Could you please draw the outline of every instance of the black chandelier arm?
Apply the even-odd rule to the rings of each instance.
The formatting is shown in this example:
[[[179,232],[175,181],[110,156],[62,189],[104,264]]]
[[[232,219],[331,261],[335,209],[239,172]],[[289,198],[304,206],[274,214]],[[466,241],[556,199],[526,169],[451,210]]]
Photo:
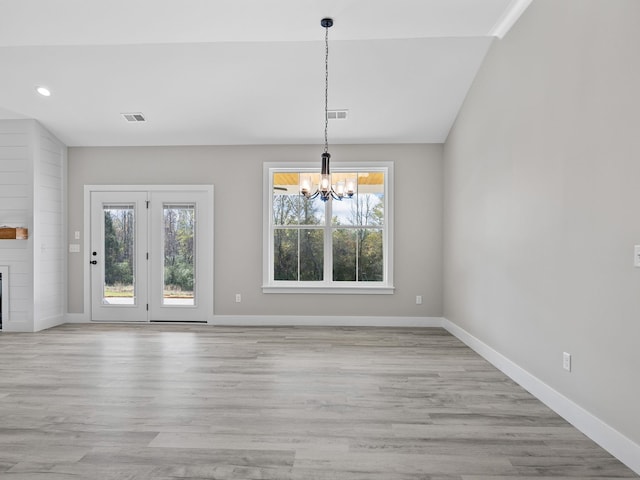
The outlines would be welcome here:
[[[308,192],[306,193],[302,193],[302,194],[306,199],[311,200],[315,199],[316,198],[320,195],[320,190],[316,189],[317,190],[313,193],[312,194]]]
[[[312,200],[320,196],[324,202],[328,201],[330,197],[331,198],[338,201],[342,201],[343,198],[351,199],[355,193],[349,192],[339,195],[335,190],[333,186],[325,192],[317,188],[314,193],[301,193],[307,200]]]

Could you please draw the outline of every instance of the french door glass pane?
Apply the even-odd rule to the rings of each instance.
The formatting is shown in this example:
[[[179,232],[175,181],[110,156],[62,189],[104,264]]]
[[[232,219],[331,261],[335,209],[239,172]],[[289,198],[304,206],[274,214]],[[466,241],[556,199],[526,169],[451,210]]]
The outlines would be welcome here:
[[[135,278],[135,229],[135,205],[129,204],[112,204],[103,206],[104,220],[104,274],[102,303],[106,305],[136,305]]]
[[[162,301],[163,305],[176,306],[194,306],[195,302],[196,260],[195,229],[196,208],[194,204],[163,204],[163,228],[164,260],[163,297]]]

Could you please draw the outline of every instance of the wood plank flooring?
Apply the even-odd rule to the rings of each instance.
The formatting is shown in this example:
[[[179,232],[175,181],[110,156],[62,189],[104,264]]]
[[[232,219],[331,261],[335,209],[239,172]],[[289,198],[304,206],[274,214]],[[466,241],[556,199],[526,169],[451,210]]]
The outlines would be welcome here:
[[[637,476],[443,329],[337,328],[237,328],[184,325],[66,325],[36,334],[0,334],[0,479],[101,479],[264,479],[471,480],[639,478]]]

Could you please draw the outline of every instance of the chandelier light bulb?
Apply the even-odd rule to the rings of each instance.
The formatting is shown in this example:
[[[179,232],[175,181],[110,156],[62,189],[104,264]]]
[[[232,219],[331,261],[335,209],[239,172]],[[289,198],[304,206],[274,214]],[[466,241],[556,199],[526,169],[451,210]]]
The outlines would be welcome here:
[[[330,175],[326,174],[325,173],[322,177],[320,185],[320,190],[323,191],[328,191],[330,187],[331,183]]]
[[[350,198],[354,195],[355,191],[356,180],[354,178],[351,178],[347,179],[345,187],[346,193]]]
[[[306,176],[301,179],[301,183],[300,190],[303,195],[308,196],[311,190],[311,181],[310,177]]]

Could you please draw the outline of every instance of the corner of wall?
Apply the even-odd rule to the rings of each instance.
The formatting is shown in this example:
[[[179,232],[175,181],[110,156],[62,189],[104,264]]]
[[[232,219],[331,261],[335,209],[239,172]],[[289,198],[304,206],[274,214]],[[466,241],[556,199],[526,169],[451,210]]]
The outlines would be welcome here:
[[[445,329],[509,377],[575,427],[634,471],[640,475],[640,446],[624,435],[597,417],[551,387],[541,380],[527,371],[511,360],[446,318],[442,318],[442,325]]]

